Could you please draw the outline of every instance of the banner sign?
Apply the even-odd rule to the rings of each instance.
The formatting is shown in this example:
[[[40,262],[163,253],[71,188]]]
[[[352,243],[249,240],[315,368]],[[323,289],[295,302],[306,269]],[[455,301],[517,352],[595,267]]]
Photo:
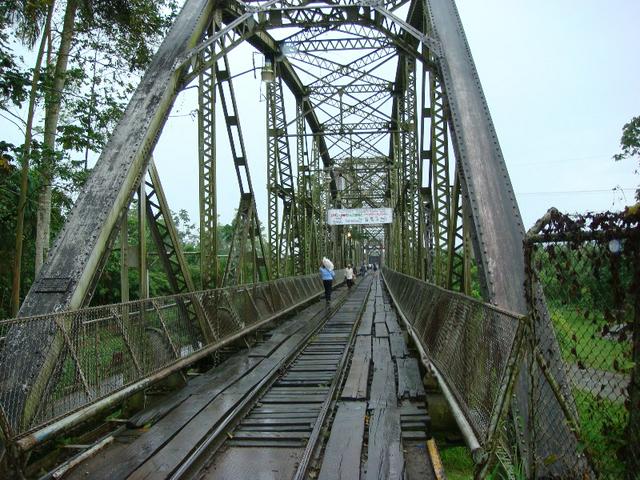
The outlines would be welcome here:
[[[392,208],[357,208],[355,209],[328,209],[327,222],[330,225],[366,225],[392,223]]]

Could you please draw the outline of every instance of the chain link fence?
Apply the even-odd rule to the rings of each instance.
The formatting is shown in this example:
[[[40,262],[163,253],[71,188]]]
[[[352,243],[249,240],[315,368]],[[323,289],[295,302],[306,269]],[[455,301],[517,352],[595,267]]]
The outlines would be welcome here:
[[[34,317],[0,321],[0,424],[5,440],[17,441],[69,415],[152,377],[162,378],[162,372],[176,365],[183,366],[202,352],[208,353],[271,320],[288,310],[309,300],[324,290],[318,274],[274,280],[270,282],[190,293]],[[344,270],[336,274],[338,284],[343,279]]]
[[[529,425],[535,442],[546,442],[558,435],[558,430],[567,426],[574,431],[578,441],[578,454],[531,459],[532,472],[540,471],[546,462],[565,464],[568,471],[584,472],[581,462],[587,461],[596,478],[611,479],[637,479],[640,471],[640,317],[640,215],[631,211],[574,216],[564,215],[552,208],[530,231],[525,241],[525,255],[529,288],[530,326],[525,344],[531,382],[532,420]],[[542,330],[549,316],[562,359],[560,370],[550,368],[545,360],[544,338],[549,336]],[[538,420],[547,418],[549,410],[537,394],[540,385],[545,383],[550,386],[562,408],[563,417],[544,422]],[[543,423],[547,428],[538,428]]]
[[[514,314],[478,300],[434,285],[387,268],[383,268],[384,278],[398,308],[409,323],[429,360],[443,379],[472,430],[481,450],[487,453],[494,451],[501,435],[498,422],[503,417],[509,402],[509,391],[513,386],[517,369],[516,361],[520,348],[525,321],[524,316]],[[488,464],[488,457],[481,452],[474,452],[478,463]]]

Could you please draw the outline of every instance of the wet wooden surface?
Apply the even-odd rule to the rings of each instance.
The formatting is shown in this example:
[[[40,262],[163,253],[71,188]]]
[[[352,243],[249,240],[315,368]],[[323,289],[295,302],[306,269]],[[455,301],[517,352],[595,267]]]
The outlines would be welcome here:
[[[348,359],[342,385],[335,393],[335,410],[328,417],[324,454],[312,468],[319,479],[393,479],[434,478],[425,443],[429,436],[430,425],[419,363],[406,345],[403,330],[377,277],[372,276],[366,280],[372,283],[368,298],[356,287],[330,319],[330,325],[314,334],[310,343],[277,381],[227,434],[228,438],[200,475],[201,479],[228,478],[292,478],[325,400],[339,360],[344,353]],[[235,355],[215,369],[193,379],[185,388],[130,419],[127,435],[119,435],[114,445],[70,473],[72,479],[169,478],[181,464],[226,418],[233,409],[264,379],[277,371],[282,359],[287,358],[305,336],[313,330],[326,306],[322,301],[270,332],[266,341],[254,348]],[[352,351],[346,351],[344,344],[353,331]]]

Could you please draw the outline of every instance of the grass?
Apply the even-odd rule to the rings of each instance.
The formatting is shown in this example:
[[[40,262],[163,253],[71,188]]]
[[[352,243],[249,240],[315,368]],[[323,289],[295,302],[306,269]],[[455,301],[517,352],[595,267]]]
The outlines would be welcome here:
[[[440,445],[439,450],[440,456],[443,464],[445,473],[448,480],[467,480],[473,478],[473,469],[474,465],[469,450],[465,447],[441,447]]]
[[[597,472],[598,478],[615,480],[624,478],[624,465],[617,455],[620,449],[625,446],[626,439],[625,430],[628,419],[628,413],[623,404],[599,398],[591,394],[574,389],[574,395],[580,419],[581,443],[592,460]],[[467,447],[447,447],[440,446],[440,455],[448,480],[467,480],[473,478],[473,462]],[[496,479],[502,478],[500,474],[489,477]]]
[[[601,312],[593,311],[588,313],[573,305],[550,305],[549,310],[557,335],[563,357],[567,362],[582,365],[587,368],[592,368],[612,372],[628,372],[634,364],[630,361],[631,353],[631,342],[605,338],[602,333],[607,323]]]
[[[603,399],[582,391],[574,390],[574,394],[579,414],[581,427],[581,440],[587,452],[591,457],[599,474],[598,478],[615,479],[624,479],[624,465],[618,458],[618,452],[626,443],[625,429],[628,419],[628,413],[622,404]]]

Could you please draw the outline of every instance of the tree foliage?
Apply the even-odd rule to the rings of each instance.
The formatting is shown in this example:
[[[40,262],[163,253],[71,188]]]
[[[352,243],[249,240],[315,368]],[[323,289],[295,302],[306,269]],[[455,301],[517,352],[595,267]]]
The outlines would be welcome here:
[[[639,166],[634,173],[638,174],[640,167],[640,115],[631,119],[628,123],[623,126],[622,136],[620,142],[622,151],[614,156],[614,160],[618,161],[629,158],[632,159],[637,159]],[[636,200],[640,201],[640,187],[636,191]]]
[[[37,199],[42,190],[52,184],[51,237],[55,236],[62,226],[67,214],[90,172],[87,166],[102,150],[119,119],[143,71],[150,61],[157,46],[172,22],[178,6],[175,0],[76,0],[78,7],[74,15],[73,39],[62,89],[56,87],[55,56],[61,36],[63,17],[72,1],[36,0],[4,0],[0,5],[0,114],[23,132],[26,114],[20,109],[28,98],[34,72],[15,51],[15,46],[20,45],[33,52],[36,41],[45,33],[49,58],[37,83],[36,123],[28,150],[0,131],[0,240],[2,247],[0,262],[0,318],[9,316],[8,304],[17,219],[15,210],[21,186],[19,168],[23,161],[23,152],[29,152],[27,160],[29,165],[24,230],[22,296],[33,282],[34,274],[33,265]],[[43,111],[58,102],[61,117],[55,124],[56,140],[54,144],[43,141]],[[48,10],[53,9],[53,24],[50,32],[44,28]]]

